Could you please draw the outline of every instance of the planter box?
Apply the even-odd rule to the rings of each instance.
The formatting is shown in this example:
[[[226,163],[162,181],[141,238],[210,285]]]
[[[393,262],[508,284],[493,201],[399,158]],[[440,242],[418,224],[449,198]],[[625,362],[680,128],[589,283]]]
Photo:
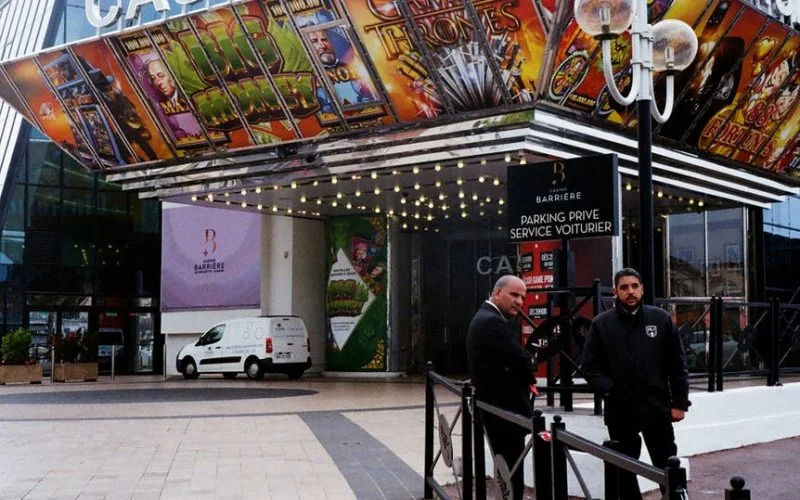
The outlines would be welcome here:
[[[95,362],[89,362],[87,363],[58,363],[54,366],[53,375],[53,382],[80,381],[96,381],[98,377],[98,364]]]
[[[0,384],[15,383],[23,383],[40,384],[42,380],[42,370],[40,365],[35,364],[33,365],[0,365]]]

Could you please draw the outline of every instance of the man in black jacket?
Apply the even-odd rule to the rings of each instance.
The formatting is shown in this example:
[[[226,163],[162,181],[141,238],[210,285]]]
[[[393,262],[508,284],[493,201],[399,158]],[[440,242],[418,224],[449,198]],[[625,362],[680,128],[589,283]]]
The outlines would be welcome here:
[[[664,468],[669,457],[678,454],[672,423],[682,421],[690,404],[688,397],[688,373],[684,349],[669,314],[660,308],[642,304],[642,290],[641,275],[633,268],[624,268],[614,276],[615,308],[597,316],[593,321],[585,344],[582,367],[584,375],[595,391],[606,397],[605,420],[611,440],[619,442],[621,452],[638,459],[641,451],[641,433],[654,466]],[[620,476],[620,497],[625,500],[642,498],[636,476],[629,473]]]
[[[526,294],[525,283],[516,276],[506,275],[497,280],[490,298],[482,304],[471,321],[467,336],[467,353],[469,372],[475,388],[475,398],[487,403],[528,417],[532,416],[532,409],[530,385],[535,383],[535,365],[532,355],[521,347],[518,329],[512,328],[512,320],[519,312]],[[484,422],[491,449],[495,455],[501,455],[510,471],[524,450],[526,430],[492,415],[483,412]],[[512,477],[513,498],[522,499],[524,484],[523,467],[521,463]]]

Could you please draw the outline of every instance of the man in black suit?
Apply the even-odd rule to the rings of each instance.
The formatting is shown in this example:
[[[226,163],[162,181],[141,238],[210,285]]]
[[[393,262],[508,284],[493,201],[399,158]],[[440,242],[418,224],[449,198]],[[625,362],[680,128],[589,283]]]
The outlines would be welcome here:
[[[481,401],[527,417],[532,416],[532,409],[530,385],[535,383],[535,363],[531,354],[521,347],[518,329],[511,326],[517,324],[513,320],[520,311],[526,292],[525,284],[520,278],[506,274],[497,280],[490,298],[483,303],[471,321],[467,336],[467,355],[469,371],[475,390],[475,397]],[[525,436],[528,431],[488,413],[482,413],[487,434],[493,454],[502,456],[510,471],[519,458],[525,446]],[[523,468],[521,464],[512,476],[513,498],[522,499],[524,486]]]

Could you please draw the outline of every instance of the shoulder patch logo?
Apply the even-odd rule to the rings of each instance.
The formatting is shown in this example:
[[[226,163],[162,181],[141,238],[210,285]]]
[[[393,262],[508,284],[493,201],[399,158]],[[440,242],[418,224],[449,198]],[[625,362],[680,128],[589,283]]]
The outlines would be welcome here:
[[[646,325],[645,329],[647,336],[651,338],[655,338],[656,337],[658,333],[657,326],[655,325]]]

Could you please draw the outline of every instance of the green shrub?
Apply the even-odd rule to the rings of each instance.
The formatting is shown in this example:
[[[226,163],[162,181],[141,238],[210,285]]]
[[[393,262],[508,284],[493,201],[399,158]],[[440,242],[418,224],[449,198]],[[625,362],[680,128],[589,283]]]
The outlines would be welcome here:
[[[0,347],[0,352],[2,355],[3,363],[9,365],[18,365],[25,364],[30,358],[29,352],[31,341],[31,332],[24,328],[18,328],[5,335],[2,339],[2,344]]]

